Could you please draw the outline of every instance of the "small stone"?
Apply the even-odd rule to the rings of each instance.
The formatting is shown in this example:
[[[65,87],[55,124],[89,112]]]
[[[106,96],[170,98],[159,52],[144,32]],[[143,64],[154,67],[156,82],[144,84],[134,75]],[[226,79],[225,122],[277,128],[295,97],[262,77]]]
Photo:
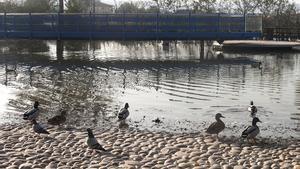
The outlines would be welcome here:
[[[55,162],[51,162],[44,168],[47,169],[53,169],[57,168],[57,164]]]
[[[279,167],[283,169],[289,169],[294,167],[292,165],[288,163],[285,163],[281,166]]]
[[[247,169],[243,166],[239,165],[235,166],[234,165],[234,169]]]
[[[300,169],[300,165],[295,165],[293,169]]]
[[[191,168],[192,166],[192,164],[190,163],[180,163],[179,162],[178,167],[185,168]]]
[[[125,161],[125,165],[132,166],[138,166],[141,164],[139,162],[130,160],[126,160],[128,161]]]
[[[254,165],[250,168],[253,169],[260,169],[262,167],[258,165]]]
[[[209,169],[221,169],[221,166],[217,164],[213,164]]]
[[[230,165],[226,164],[222,166],[223,168],[224,169],[232,169],[234,168]]]
[[[30,163],[24,163],[20,165],[19,168],[20,169],[31,169],[32,168],[32,164]]]

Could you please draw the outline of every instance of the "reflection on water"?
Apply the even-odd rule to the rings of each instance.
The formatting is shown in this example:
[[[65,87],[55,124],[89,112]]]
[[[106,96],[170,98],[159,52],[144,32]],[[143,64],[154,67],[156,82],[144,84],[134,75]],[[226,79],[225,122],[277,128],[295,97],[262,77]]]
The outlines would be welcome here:
[[[56,41],[39,41],[39,46],[43,46],[40,51],[31,50],[32,45],[28,45],[29,50],[15,42],[6,43],[1,50],[0,67],[1,91],[3,95],[0,105],[1,111],[0,123],[23,121],[19,117],[25,110],[31,107],[34,100],[40,100],[43,112],[40,120],[43,121],[63,110],[67,111],[67,124],[79,126],[106,126],[116,125],[116,114],[125,101],[131,104],[128,125],[151,129],[178,131],[197,131],[208,125],[213,119],[215,113],[220,112],[226,116],[225,122],[229,128],[226,132],[239,132],[246,124],[250,124],[251,120],[247,111],[247,107],[251,99],[258,107],[258,116],[265,122],[261,125],[264,135],[272,135],[275,131],[277,136],[291,136],[299,135],[300,108],[300,85],[299,81],[300,69],[299,53],[241,53],[214,53],[206,45],[205,55],[200,57],[201,50],[199,42],[172,42],[165,44],[154,42],[109,42],[105,41],[81,42],[73,41],[63,42],[59,48],[64,50],[56,52]],[[164,122],[157,126],[151,121],[159,117]],[[258,68],[256,60],[262,62],[262,69]],[[27,44],[33,44],[30,40]]]
[[[300,131],[300,111],[299,113],[300,109],[300,79],[298,79],[296,83],[296,100],[295,100],[298,111],[295,113],[293,113],[291,119],[296,121],[297,125],[297,126],[296,130]]]

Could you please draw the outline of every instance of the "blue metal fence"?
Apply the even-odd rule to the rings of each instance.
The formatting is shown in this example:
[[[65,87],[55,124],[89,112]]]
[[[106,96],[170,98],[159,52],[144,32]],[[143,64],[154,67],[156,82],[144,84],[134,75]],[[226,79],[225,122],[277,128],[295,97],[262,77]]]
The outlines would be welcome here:
[[[38,13],[20,14],[5,13],[0,15],[0,38],[21,38],[44,39],[89,39],[144,40],[154,40],[158,39],[165,40],[178,40],[199,39],[203,40],[247,39],[261,36],[261,32],[245,32],[245,16],[213,14],[48,14],[36,14]]]

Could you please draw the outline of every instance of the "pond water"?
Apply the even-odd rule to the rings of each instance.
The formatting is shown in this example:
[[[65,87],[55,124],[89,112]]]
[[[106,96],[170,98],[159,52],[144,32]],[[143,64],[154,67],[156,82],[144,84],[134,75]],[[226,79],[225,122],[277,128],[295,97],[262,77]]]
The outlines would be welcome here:
[[[251,118],[247,109],[251,99],[258,108],[258,117],[264,122],[259,124],[262,137],[293,137],[300,138],[300,51],[268,52],[214,52],[210,46],[205,47],[204,56],[200,56],[200,44],[196,42],[172,42],[168,45],[164,45],[160,42],[145,42],[85,41],[63,41],[63,47],[56,48],[56,41],[1,41],[0,74],[0,91],[2,95],[0,102],[0,123],[18,123],[23,122],[22,115],[24,111],[31,108],[34,101],[39,100],[42,110],[39,121],[45,124],[47,119],[57,114],[62,110],[67,110],[67,125],[73,127],[103,127],[118,126],[116,115],[119,109],[128,101],[130,114],[127,124],[132,127],[143,129],[176,132],[202,132],[214,119],[214,115],[219,112],[226,117],[224,121],[227,127],[223,134],[239,135],[246,126],[251,124]],[[253,60],[262,61],[262,69],[258,68]],[[152,121],[158,117],[163,123],[156,124]]]

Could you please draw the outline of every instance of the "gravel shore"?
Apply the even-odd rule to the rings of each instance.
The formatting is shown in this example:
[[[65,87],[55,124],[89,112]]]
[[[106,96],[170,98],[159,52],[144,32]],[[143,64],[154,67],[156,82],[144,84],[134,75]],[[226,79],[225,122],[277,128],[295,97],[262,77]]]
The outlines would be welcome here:
[[[94,135],[108,152],[95,151],[88,148],[86,144],[87,134],[86,129],[57,127],[48,128],[50,135],[41,135],[35,134],[29,124],[24,125],[7,125],[1,126],[0,133],[0,168],[16,168],[20,169],[43,168],[59,168],[63,169],[72,168],[136,168],[140,169],[145,168],[163,168],[167,169],[176,168],[206,168],[216,169],[221,168],[227,169],[231,168],[235,169],[250,168],[274,168],[300,169],[300,140],[296,139],[290,139],[286,140],[282,139],[260,138],[256,144],[250,143],[246,140],[234,137],[224,137],[221,132],[219,140],[214,136],[206,135],[201,133],[183,134],[174,133],[142,131],[130,128],[124,129],[113,128],[106,130],[94,129]]]

